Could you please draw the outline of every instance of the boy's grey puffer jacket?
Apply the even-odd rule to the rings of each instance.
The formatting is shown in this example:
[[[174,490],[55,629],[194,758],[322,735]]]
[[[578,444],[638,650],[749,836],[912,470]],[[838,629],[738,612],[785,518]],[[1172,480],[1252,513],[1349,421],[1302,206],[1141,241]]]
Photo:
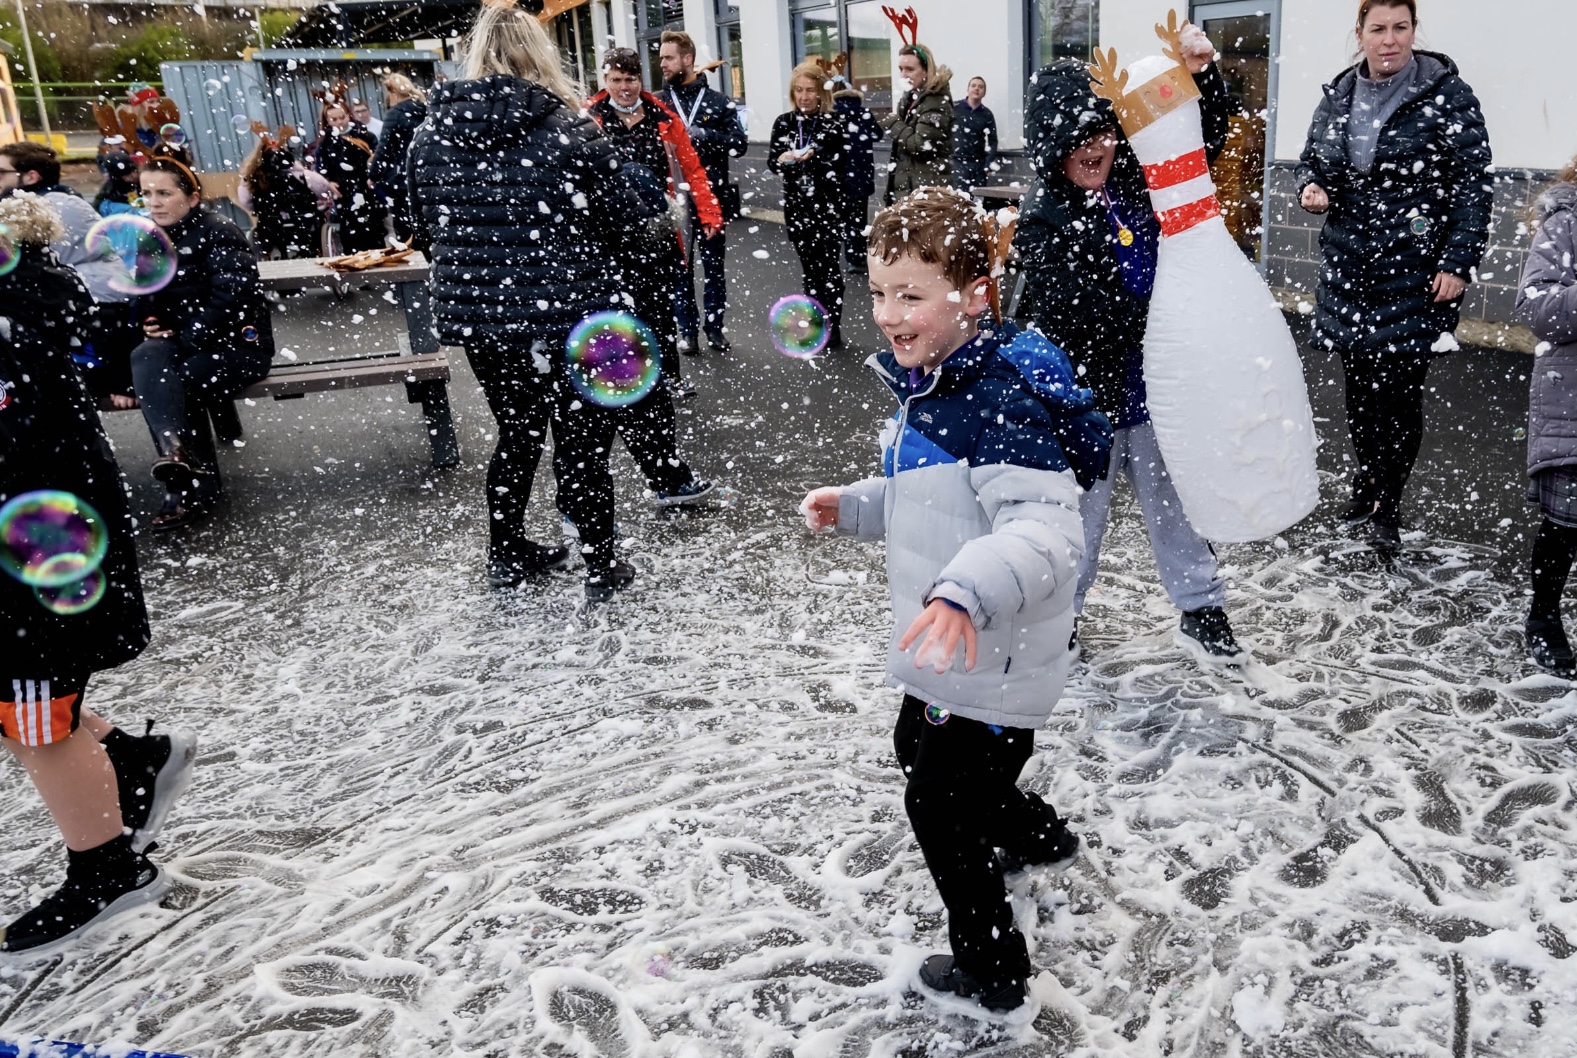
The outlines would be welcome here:
[[[869,361],[902,403],[883,435],[885,475],[843,488],[837,531],[865,539],[887,538],[887,568],[895,621],[887,665],[890,683],[960,716],[1005,727],[1034,728],[1044,725],[1061,693],[1071,659],[1067,648],[1073,624],[1073,597],[1084,545],[1079,480],[1093,481],[1104,469],[1112,432],[1089,391],[1077,387],[1067,356],[1035,331],[1018,332],[1010,323],[955,352],[928,376],[916,381],[886,352]],[[978,632],[977,666],[966,672],[961,648],[948,671],[914,667],[914,652],[899,652],[897,642],[926,605],[940,598],[967,610]]]
[[[1517,303],[1518,318],[1532,329],[1540,343],[1531,374],[1528,443],[1528,471],[1530,476],[1548,468],[1577,464],[1577,274],[1574,270],[1574,257],[1577,253],[1577,185],[1560,183],[1543,194],[1534,206],[1537,226],[1521,280]]]

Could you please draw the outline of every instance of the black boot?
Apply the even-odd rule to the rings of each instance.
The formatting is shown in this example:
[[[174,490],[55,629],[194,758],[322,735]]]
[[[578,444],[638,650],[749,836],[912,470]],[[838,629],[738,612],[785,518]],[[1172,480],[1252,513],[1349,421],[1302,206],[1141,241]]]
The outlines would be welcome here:
[[[1525,635],[1530,658],[1541,668],[1561,678],[1570,679],[1577,675],[1577,660],[1558,613],[1555,617],[1538,617],[1530,615],[1525,626]]]
[[[591,604],[601,604],[610,601],[617,592],[627,589],[636,579],[637,571],[628,563],[616,557],[610,545],[606,550],[586,549],[585,554],[586,569],[585,582],[585,600]]]
[[[486,576],[490,586],[501,589],[515,587],[528,578],[567,567],[570,559],[570,550],[564,546],[546,546],[527,540],[509,545],[496,544],[490,545]]]
[[[1179,643],[1200,661],[1209,664],[1241,665],[1247,658],[1247,654],[1235,640],[1225,611],[1220,607],[1207,607],[1182,614],[1179,630]]]
[[[0,953],[42,955],[60,946],[92,924],[132,908],[157,901],[167,887],[167,877],[144,854],[132,851],[129,835],[122,835],[100,846],[80,852],[68,850],[68,864],[65,881],[56,891],[0,931]]]
[[[919,971],[919,978],[925,986],[936,991],[978,1001],[982,1007],[995,1012],[1006,1012],[1014,1010],[1023,1005],[1028,991],[1026,982],[1021,979],[990,983],[982,982],[957,967],[954,956],[935,954],[925,960]]]

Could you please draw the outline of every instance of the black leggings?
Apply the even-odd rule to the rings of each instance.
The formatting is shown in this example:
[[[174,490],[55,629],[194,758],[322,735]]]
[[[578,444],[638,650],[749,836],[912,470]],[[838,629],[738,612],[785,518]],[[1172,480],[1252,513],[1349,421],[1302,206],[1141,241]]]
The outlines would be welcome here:
[[[829,325],[834,329],[840,329],[845,287],[841,256],[841,241],[838,226],[840,218],[835,215],[813,216],[788,223],[788,233],[801,263],[803,292],[818,301],[827,312]]]
[[[1346,401],[1349,430],[1359,465],[1352,484],[1355,501],[1377,504],[1380,517],[1394,521],[1399,515],[1401,498],[1420,450],[1423,433],[1424,384],[1431,360],[1430,356],[1398,351],[1345,351],[1341,354],[1346,383]]]
[[[490,557],[503,560],[522,559],[526,538],[524,525],[533,483],[550,427],[555,441],[555,469],[558,508],[576,523],[584,546],[611,554],[613,541],[613,487],[605,443],[600,450],[585,448],[591,442],[589,406],[573,392],[560,366],[546,374],[538,370],[539,365],[563,360],[557,348],[534,354],[530,348],[515,343],[469,347],[466,354],[497,424],[498,438],[488,469],[487,490]]]
[[[897,759],[908,778],[904,799],[912,828],[948,913],[951,945],[958,967],[991,987],[1027,979],[1031,968],[1025,939],[1015,926],[995,850],[1000,848],[1028,864],[1052,860],[1065,829],[1053,809],[1035,794],[1022,792],[1015,783],[1034,747],[1032,730],[990,726],[954,715],[938,726],[925,720],[925,701],[906,695],[893,733]]]
[[[1569,575],[1577,555],[1577,529],[1561,526],[1545,517],[1541,522],[1532,553],[1531,574],[1533,593],[1529,614],[1533,619],[1560,620],[1560,604]]]

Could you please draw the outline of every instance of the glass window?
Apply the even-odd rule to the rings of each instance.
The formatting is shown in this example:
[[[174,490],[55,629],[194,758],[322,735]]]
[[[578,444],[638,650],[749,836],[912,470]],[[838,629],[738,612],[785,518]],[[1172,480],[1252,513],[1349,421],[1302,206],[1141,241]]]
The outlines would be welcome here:
[[[795,62],[817,57],[830,60],[842,51],[838,11],[834,6],[798,11],[794,16]]]
[[[721,56],[726,64],[723,70],[725,78],[725,88],[734,99],[743,102],[746,98],[743,71],[743,53],[741,32],[739,22],[719,26],[722,41]]]
[[[883,12],[880,0],[861,0],[847,4],[849,48],[849,77],[851,82],[865,94],[865,105],[873,111],[886,112],[893,108],[893,68],[895,64],[895,44],[892,25]]]
[[[1088,61],[1099,42],[1099,0],[1029,0],[1031,49],[1030,58],[1032,68],[1038,68],[1060,58],[1073,58]]]

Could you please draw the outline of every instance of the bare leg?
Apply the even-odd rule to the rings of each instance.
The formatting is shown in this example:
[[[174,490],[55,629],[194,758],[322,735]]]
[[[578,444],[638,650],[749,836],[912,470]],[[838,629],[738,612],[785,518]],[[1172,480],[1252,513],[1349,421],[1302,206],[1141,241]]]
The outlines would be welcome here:
[[[102,743],[105,737],[116,729],[116,725],[109,722],[87,708],[81,708],[79,716],[80,729],[90,732],[95,741]]]
[[[83,726],[62,741],[47,746],[29,747],[9,738],[0,739],[26,770],[54,819],[68,848],[74,851],[94,849],[120,836],[123,831],[116,777],[113,767],[96,734],[87,729],[88,712],[82,714]],[[95,716],[97,723],[110,731],[113,727]]]

